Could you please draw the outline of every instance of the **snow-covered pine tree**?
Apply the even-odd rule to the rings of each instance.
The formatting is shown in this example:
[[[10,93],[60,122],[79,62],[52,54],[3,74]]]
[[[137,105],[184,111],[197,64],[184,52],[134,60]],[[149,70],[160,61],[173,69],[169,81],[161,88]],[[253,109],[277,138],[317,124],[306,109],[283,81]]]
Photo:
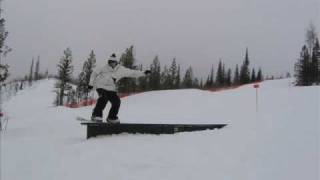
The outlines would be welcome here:
[[[174,88],[176,89],[180,89],[181,83],[180,69],[180,65],[178,65],[177,74],[175,80]]]
[[[192,86],[194,88],[200,88],[200,83],[198,79],[199,78],[194,78]]]
[[[73,70],[72,61],[72,52],[70,48],[66,48],[68,49],[64,50],[63,55],[60,60],[59,64],[57,65],[58,69],[58,81],[55,86],[57,89],[56,94],[57,92],[57,105],[63,105],[64,103],[64,96],[66,95],[66,91],[70,90],[72,88],[70,84],[70,83],[72,80],[72,74]]]
[[[214,85],[214,69],[213,65],[212,65],[209,78],[209,87],[213,87]]]
[[[162,73],[161,74],[161,89],[169,89],[170,87],[170,73],[168,68],[166,67],[168,66],[164,66],[164,69]]]
[[[20,84],[19,90],[23,90],[24,85],[24,81],[22,80],[21,79]]]
[[[286,78],[291,78],[291,76],[290,72],[287,72],[286,74]]]
[[[232,79],[231,81],[232,77],[232,71],[229,67],[227,74],[226,81],[226,86],[231,86],[232,84]]]
[[[240,77],[238,64],[237,63],[236,68],[234,73],[233,84],[234,85],[239,85],[240,81]]]
[[[131,69],[135,69],[135,63],[134,50],[134,46],[130,46],[132,47],[127,48],[125,52],[121,55],[120,62],[122,65],[126,67]],[[131,92],[135,92],[137,87],[136,80],[137,79],[127,78],[122,78],[118,83],[118,88],[119,92],[126,93]]]
[[[224,73],[222,61],[220,59],[217,72],[216,77],[216,83],[215,83],[217,87],[221,87],[224,86],[225,75]]]
[[[313,82],[317,84],[320,84],[320,49],[319,40],[317,37],[316,40],[315,44],[313,48],[312,57],[312,70],[313,76],[312,74],[313,80]]]
[[[252,70],[251,77],[251,82],[256,82],[256,78],[257,80],[256,75],[254,67]]]
[[[67,95],[67,104],[71,104],[72,105],[77,103],[76,90],[75,90],[72,88],[68,90]]]
[[[169,85],[168,89],[173,89],[174,87],[174,83],[176,75],[177,67],[175,59],[175,57],[172,61],[171,65],[169,69],[168,84],[169,82],[168,87]]]
[[[250,82],[250,78],[249,63],[250,65],[249,56],[248,49],[247,47],[245,57],[242,67],[241,65],[240,76],[240,84],[246,84]]]
[[[311,21],[309,25],[309,26],[306,32],[305,37],[306,39],[305,40],[309,53],[311,54],[313,50],[313,48],[316,42],[317,36],[317,31],[315,26]]]
[[[5,41],[8,36],[8,31],[6,31],[5,26],[5,20],[2,16],[2,6],[1,1],[3,0],[0,0],[0,86],[1,88],[1,83],[3,82],[8,78],[9,74],[9,66],[5,64],[2,64],[2,57],[6,55],[7,53],[11,51],[11,47],[10,49],[5,43]]]
[[[221,86],[226,86],[227,73],[226,70],[225,63],[223,63],[222,69],[223,81],[223,85]]]
[[[60,96],[59,91],[55,91],[56,93],[56,95],[53,103],[55,106],[59,106],[60,104]]]
[[[0,83],[4,82],[8,77],[9,76],[9,72],[8,69],[9,71],[9,66],[7,65],[0,64]]]
[[[203,85],[205,89],[206,88],[212,88],[214,85],[214,68],[212,64],[211,69],[209,75],[207,77],[205,84]]]
[[[200,84],[200,89],[203,89],[204,88],[203,79],[201,77]]]
[[[256,81],[261,82],[259,81],[263,81],[264,77],[263,79],[263,76],[261,68],[259,68],[256,79]]]
[[[89,58],[84,62],[82,70],[78,77],[77,92],[78,97],[81,99],[87,100],[88,99],[90,90],[88,88],[90,80],[91,75],[96,65],[96,57],[94,52],[93,49],[90,53]]]
[[[30,67],[29,78],[28,79],[29,85],[31,85],[33,80],[34,80],[33,74],[34,76],[33,71],[34,67],[33,69],[34,65],[34,58],[32,58],[32,62]]]
[[[80,100],[88,99],[86,97],[85,89],[88,87],[86,87],[85,72],[82,71],[78,76],[77,85],[76,91],[77,97]]]
[[[306,32],[306,34],[305,36],[306,40],[305,40],[309,53],[309,72],[307,76],[308,76],[307,81],[308,81],[307,84],[311,85],[314,83],[316,83],[317,70],[316,69],[317,64],[316,59],[313,59],[314,55],[314,47],[316,46],[317,40],[317,31],[315,25],[311,22]]]
[[[138,80],[138,91],[145,91],[149,89],[150,89],[149,86],[149,82],[148,84],[149,78],[149,76],[142,76],[144,77],[139,77]],[[144,65],[140,64],[138,69],[141,71],[143,70],[143,66]]]
[[[183,88],[193,88],[194,78],[192,67],[191,66],[186,70],[185,74],[182,84]]]
[[[310,60],[310,55],[308,49],[306,45],[305,44],[302,48],[300,55],[300,58],[299,58],[297,63],[295,63],[295,69],[296,85],[301,86],[306,86],[311,85],[310,76],[310,70],[311,64],[309,60]]]
[[[5,41],[8,36],[9,33],[8,32],[5,27],[5,20],[2,16],[2,10],[3,12],[2,5],[2,0],[0,0],[0,52],[1,56],[4,56],[11,51],[11,48],[10,47],[6,45]],[[1,59],[0,62],[1,64]]]
[[[35,69],[34,74],[34,80],[36,81],[40,79],[40,56],[38,56]]]
[[[168,78],[169,84],[169,89],[176,89],[177,80],[178,68],[176,63],[176,59],[174,58],[169,69],[169,78],[168,76],[169,80]]]
[[[208,75],[206,81],[204,85],[204,88],[210,88],[210,75]]]
[[[49,73],[48,69],[47,69],[44,75],[44,78],[48,78],[49,77]]]
[[[161,69],[160,62],[158,56],[154,56],[156,57],[154,58],[152,64],[150,66],[151,74],[149,76],[149,86],[151,90],[159,90],[161,86]]]

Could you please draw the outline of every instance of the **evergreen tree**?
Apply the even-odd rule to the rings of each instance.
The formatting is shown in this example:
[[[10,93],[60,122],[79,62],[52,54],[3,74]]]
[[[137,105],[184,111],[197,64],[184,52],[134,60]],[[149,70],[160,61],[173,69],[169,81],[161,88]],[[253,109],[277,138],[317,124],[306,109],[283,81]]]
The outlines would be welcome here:
[[[203,79],[201,77],[200,83],[200,87],[201,89],[204,88],[203,81]]]
[[[54,100],[54,104],[55,106],[59,106],[60,104],[59,100],[60,102],[60,96],[59,91],[55,91],[56,93],[56,95]]]
[[[67,104],[73,105],[73,104],[77,103],[76,92],[75,90],[71,88],[72,89],[68,90],[67,97]]]
[[[132,45],[129,49],[128,47],[125,52],[121,55],[120,62],[124,67],[131,69],[135,69],[136,65],[135,67],[134,47]],[[128,78],[122,78],[118,83],[118,90],[123,93],[135,92],[137,88],[136,79]]]
[[[300,56],[298,60],[295,64],[295,69],[296,85],[301,86],[306,86],[311,85],[318,82],[319,76],[318,74],[319,70],[319,59],[320,55],[319,51],[319,42],[317,36],[316,30],[314,25],[311,23],[306,33],[306,45],[304,45],[301,51]]]
[[[138,87],[138,91],[145,91],[151,88],[148,87],[148,84],[149,86],[148,81],[149,77],[147,76],[142,76],[144,77],[139,77],[138,80],[138,85],[139,85]],[[143,69],[143,67],[141,63],[139,66],[139,70],[142,71]]]
[[[212,87],[214,86],[214,70],[213,65],[212,65],[209,78],[209,85],[207,86]]]
[[[38,56],[38,58],[36,64],[34,75],[34,80],[39,80],[40,78],[40,56]]]
[[[309,25],[309,26],[306,32],[306,39],[305,43],[306,42],[309,53],[310,53],[310,55],[313,50],[314,45],[316,44],[317,35],[316,31],[317,33],[315,25],[311,22]]]
[[[224,85],[224,81],[225,77],[224,70],[222,63],[222,62],[220,59],[217,72],[216,77],[216,84],[218,87],[222,87]]]
[[[258,82],[263,81],[263,77],[261,68],[259,68],[258,73],[256,78],[256,82],[257,80]]]
[[[46,77],[44,78],[48,78],[49,77],[49,73],[48,69],[47,69],[44,76]]]
[[[23,90],[23,86],[24,82],[23,79],[20,83],[20,85],[19,90]]]
[[[231,86],[232,82],[231,78],[232,80],[232,71],[229,67],[226,78],[226,86]]]
[[[295,65],[295,70],[296,84],[300,86],[304,86],[311,85],[310,74],[311,74],[310,71],[311,64],[309,60],[310,58],[309,52],[307,47],[305,44],[302,49],[300,54],[300,58],[299,58],[297,63]]]
[[[257,78],[256,77],[255,69],[253,67],[251,75],[251,82],[256,82]]]
[[[199,78],[194,78],[192,85],[193,88],[200,88],[200,83],[198,79]]]
[[[205,88],[212,88],[214,85],[214,71],[213,64],[210,71],[210,74],[208,76],[206,81],[204,85]]]
[[[5,20],[2,16],[2,11],[1,0],[0,1],[0,83],[4,82],[6,80],[9,75],[9,66],[5,64],[2,64],[2,60],[1,62],[3,56],[6,56],[7,53],[11,51],[11,47],[10,49],[5,43],[6,38],[8,37],[8,33],[5,28]],[[1,88],[1,83],[0,86]],[[1,108],[0,110],[1,112]]]
[[[193,86],[193,84],[194,80],[192,67],[190,66],[186,71],[183,81],[183,87],[186,88],[192,88]]]
[[[205,83],[204,87],[206,88],[210,88],[210,75],[208,75],[208,76]]]
[[[161,85],[162,89],[169,89],[170,87],[170,72],[167,67],[168,66],[164,66],[164,69],[162,73],[161,74]]]
[[[176,89],[180,89],[181,80],[180,73],[180,65],[178,65],[177,75],[175,79],[175,83],[174,88]]]
[[[59,64],[57,65],[58,69],[58,78],[57,76],[58,81],[55,86],[58,90],[56,91],[57,95],[57,100],[56,104],[58,105],[62,105],[64,104],[63,100],[65,95],[66,95],[66,92],[72,88],[70,84],[70,83],[72,80],[72,76],[73,66],[71,65],[72,61],[72,52],[69,47],[63,52],[64,54],[61,58]]]
[[[83,99],[88,99],[85,92],[85,89],[88,89],[88,87],[86,87],[85,73],[83,70],[78,76],[77,84],[76,93],[78,98],[82,100]]]
[[[173,89],[176,88],[177,75],[178,73],[177,74],[178,69],[175,58],[174,58],[170,67],[169,72],[169,78],[168,76],[169,80],[168,78],[169,84],[169,89]]]
[[[78,81],[77,91],[80,96],[80,98],[84,98],[86,101],[88,98],[90,90],[88,88],[90,80],[91,75],[96,65],[96,57],[94,52],[93,49],[90,53],[89,58],[85,61],[83,65],[82,72],[79,74]]]
[[[33,75],[33,69],[34,63],[34,59],[33,57],[32,62],[30,68],[29,79],[28,80],[30,85],[31,85],[34,78]]]
[[[149,77],[149,86],[151,90],[159,90],[161,86],[161,69],[160,62],[158,58],[158,56],[156,56],[153,61],[151,65],[150,66],[151,73]]]
[[[223,82],[222,86],[225,86],[226,84],[227,74],[225,65],[223,62],[222,71],[222,75],[223,79],[222,77],[223,81],[222,84]]]
[[[9,71],[9,66],[8,65],[0,64],[0,83],[4,82],[7,78],[9,76],[9,72],[8,69]]]
[[[316,82],[316,73],[317,75],[316,66],[317,62],[316,61],[316,57],[314,60],[314,48],[316,45],[317,41],[317,37],[316,28],[312,22],[311,22],[308,29],[307,28],[306,35],[306,44],[308,48],[309,52],[309,68],[310,72],[308,76],[310,76],[308,79],[308,84],[311,85],[315,82]]]
[[[249,58],[248,49],[247,47],[246,52],[245,59],[242,66],[241,65],[240,76],[240,84],[246,84],[250,82],[250,78],[249,65],[250,63]]]
[[[286,74],[286,78],[291,78],[291,75],[288,71]]]
[[[317,84],[319,84],[320,82],[320,49],[319,40],[317,37],[316,40],[314,47],[313,45],[312,60],[312,77],[314,78],[311,80]]]
[[[233,84],[235,85],[239,85],[240,81],[240,77],[238,65],[237,63],[234,75]]]

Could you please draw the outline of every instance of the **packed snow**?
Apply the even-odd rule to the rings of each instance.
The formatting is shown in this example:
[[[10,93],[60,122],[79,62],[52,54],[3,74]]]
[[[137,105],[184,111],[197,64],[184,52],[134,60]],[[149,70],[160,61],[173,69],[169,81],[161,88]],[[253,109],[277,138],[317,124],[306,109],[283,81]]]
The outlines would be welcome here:
[[[258,108],[256,108],[256,91],[251,84],[236,89],[218,92],[212,92],[194,89],[181,90],[152,91],[123,98],[119,116],[122,122],[153,123],[228,123],[227,127],[217,130],[179,133],[172,135],[123,134],[86,139],[86,129],[75,120],[77,116],[90,117],[92,106],[73,109],[65,107],[53,107],[55,96],[53,91],[55,80],[43,80],[36,83],[31,87],[22,91],[4,103],[5,114],[10,117],[6,130],[1,132],[1,180],[54,180],[58,179],[71,180],[105,179],[122,180],[139,180],[188,179],[192,180],[201,179],[238,180],[299,180],[303,179],[314,180],[319,180],[320,141],[319,136],[320,121],[319,114],[320,110],[319,99],[320,90],[319,86],[307,87],[293,87],[290,79],[264,81],[258,90]]]

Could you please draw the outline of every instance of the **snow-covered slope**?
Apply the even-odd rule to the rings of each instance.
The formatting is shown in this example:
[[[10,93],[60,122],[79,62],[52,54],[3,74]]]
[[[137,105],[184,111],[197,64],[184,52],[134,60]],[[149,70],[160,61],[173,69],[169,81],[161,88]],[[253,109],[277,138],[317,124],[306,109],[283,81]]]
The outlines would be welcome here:
[[[257,114],[255,105],[256,99],[255,89],[250,85],[232,90],[214,93],[205,91],[197,90],[154,91],[123,98],[120,116],[122,122],[165,123],[228,123],[228,127],[218,130],[182,133],[171,135],[141,135],[123,134],[111,136],[103,136],[87,140],[85,138],[86,129],[75,120],[76,116],[90,116],[92,107],[73,109],[52,106],[54,95],[53,90],[54,80],[42,80],[31,88],[20,92],[9,101],[4,104],[5,112],[10,118],[7,130],[1,133],[1,180],[19,180],[23,179],[42,180],[54,180],[58,179],[75,180],[102,179],[136,180],[151,179],[185,179],[256,180],[299,180],[303,179],[314,180],[319,180],[319,95],[320,91],[319,87],[290,87],[290,79],[263,82],[259,91],[259,106]]]

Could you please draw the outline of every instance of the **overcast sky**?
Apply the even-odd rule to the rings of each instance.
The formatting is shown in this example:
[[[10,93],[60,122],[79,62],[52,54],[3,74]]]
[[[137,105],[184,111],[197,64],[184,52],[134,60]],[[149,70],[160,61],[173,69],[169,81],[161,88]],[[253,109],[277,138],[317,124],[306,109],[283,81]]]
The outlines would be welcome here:
[[[101,67],[106,61],[106,59],[113,51],[120,55],[130,44],[135,46],[137,62],[149,66],[155,55],[159,55],[162,65],[170,63],[174,57],[183,69],[192,64],[196,75],[205,77],[209,72],[212,64],[216,67],[220,58],[225,62],[227,67],[234,69],[236,64],[242,64],[246,47],[248,47],[252,67],[261,67],[266,74],[278,75],[293,70],[293,66],[305,41],[305,32],[311,20],[316,26],[319,33],[320,26],[320,0],[314,0],[4,0],[2,4],[6,21],[6,27],[9,32],[7,43],[13,50],[4,60],[10,67],[12,77],[22,76],[28,73],[32,58],[40,55],[42,71],[49,69],[50,73],[56,73],[56,66],[65,48],[70,47],[73,53],[76,76],[92,49],[94,50],[97,56],[97,64]]]

